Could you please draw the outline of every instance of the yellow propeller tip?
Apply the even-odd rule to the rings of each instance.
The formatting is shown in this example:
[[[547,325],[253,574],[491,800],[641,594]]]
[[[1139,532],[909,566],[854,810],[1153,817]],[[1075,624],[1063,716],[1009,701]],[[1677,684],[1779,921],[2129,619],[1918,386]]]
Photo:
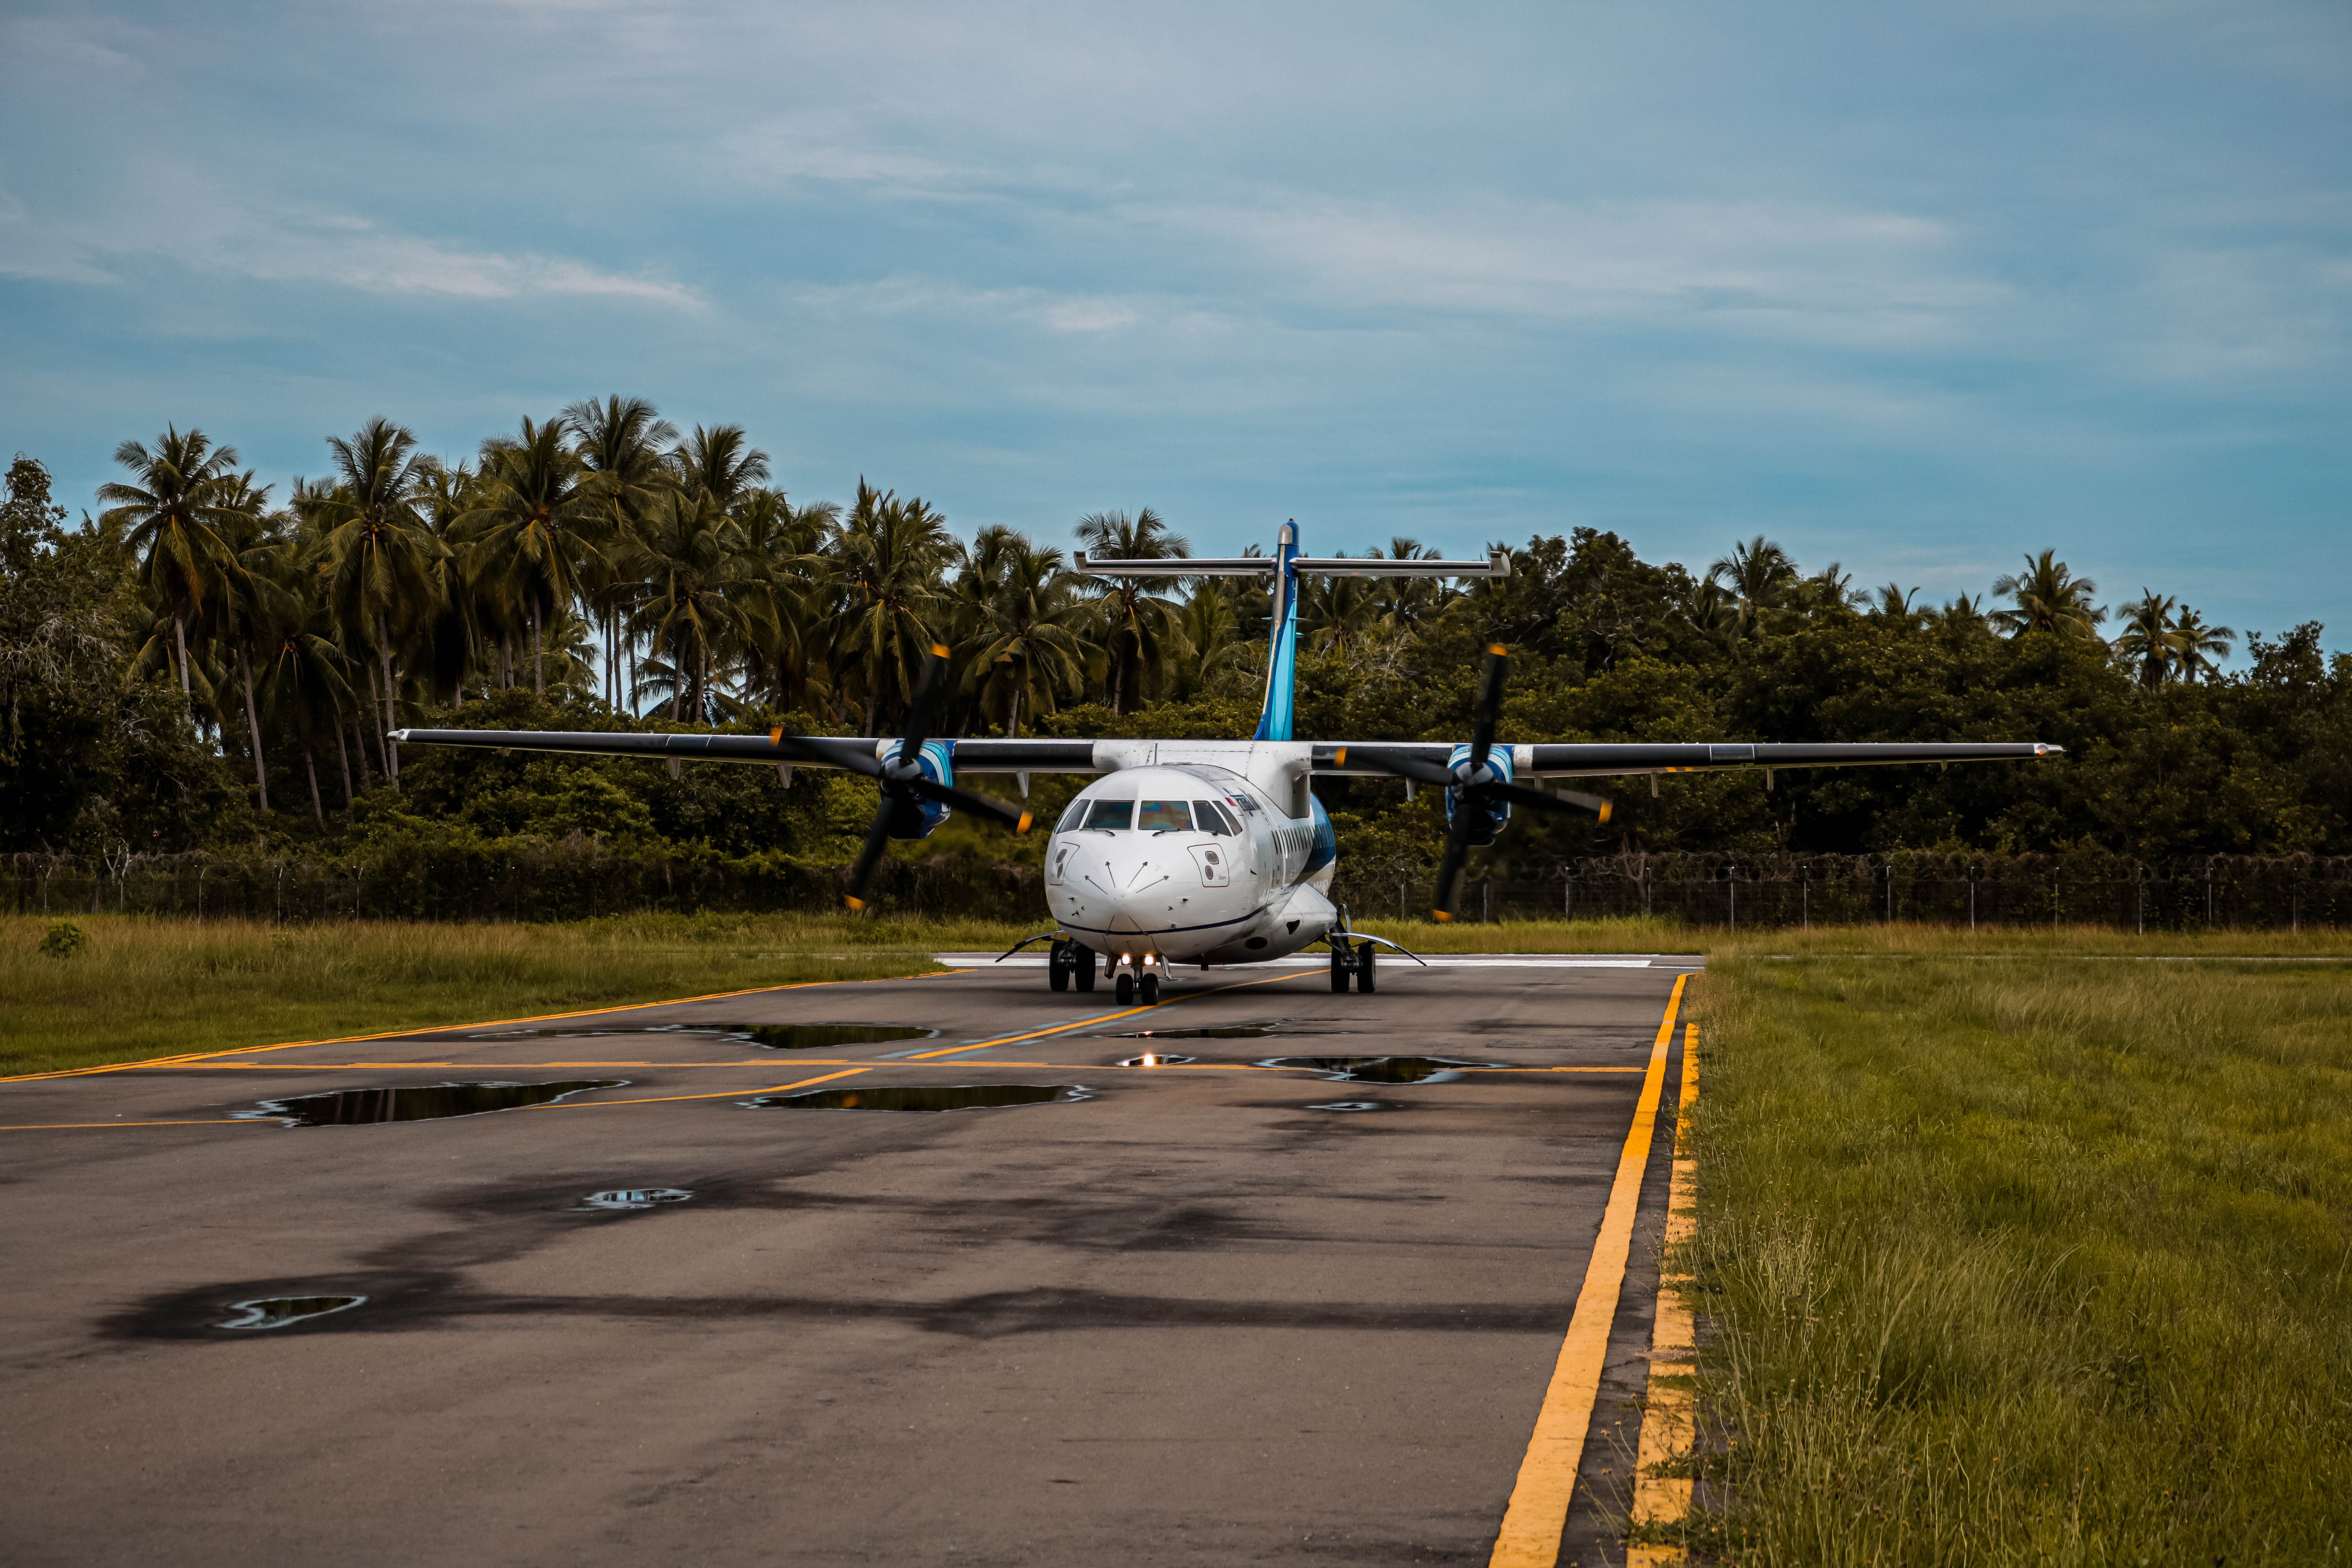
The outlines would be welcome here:
[[[1030,829],[1034,820],[1033,814],[1024,810],[1014,831],[1018,833],[1024,833]]]
[[[1598,823],[1606,824],[1611,820],[1612,806],[1612,803],[1604,802],[1598,812]]]
[[[845,904],[852,911],[862,911],[866,906],[865,900],[854,896],[845,896]]]
[[[1493,643],[1488,646],[1487,651],[1492,655],[1498,657],[1507,657],[1507,649],[1505,646],[1498,643]]]
[[[1334,765],[1345,767],[1347,753],[1347,749],[1343,746],[1337,750]]]
[[[1450,912],[1441,910],[1433,910],[1433,920],[1440,923],[1450,922],[1453,917]]]
[[[783,732],[782,728],[779,726],[772,729],[770,735],[772,744],[780,744]]]
[[[950,657],[950,651],[947,645],[940,643],[934,643],[931,647],[931,653],[936,657],[943,659]]]

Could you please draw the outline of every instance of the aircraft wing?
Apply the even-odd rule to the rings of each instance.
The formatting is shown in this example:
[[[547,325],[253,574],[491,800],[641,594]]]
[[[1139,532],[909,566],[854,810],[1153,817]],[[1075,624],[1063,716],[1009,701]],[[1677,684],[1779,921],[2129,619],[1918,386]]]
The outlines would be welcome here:
[[[405,729],[390,732],[395,742],[505,750],[845,768],[867,773],[889,740],[780,734],[722,734]],[[1093,741],[988,739],[951,740],[957,773],[1096,773]]]
[[[1515,774],[1521,777],[1601,777],[1754,768],[1769,769],[2028,760],[2063,753],[2063,747],[2043,742],[1852,742],[1846,743],[1592,742],[1508,746]],[[1312,752],[1316,773],[1386,777],[1394,771],[1376,764],[1390,756],[1445,766],[1454,748],[1451,742],[1316,742]]]

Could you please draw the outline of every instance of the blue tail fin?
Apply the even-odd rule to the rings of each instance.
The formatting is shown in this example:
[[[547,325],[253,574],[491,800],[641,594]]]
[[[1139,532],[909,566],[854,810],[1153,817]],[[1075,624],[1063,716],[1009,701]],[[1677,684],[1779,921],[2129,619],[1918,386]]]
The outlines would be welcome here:
[[[1298,552],[1296,521],[1286,522],[1279,531],[1273,584],[1273,608],[1265,693],[1259,722],[1253,739],[1259,741],[1289,741],[1293,739],[1293,694],[1295,673],[1297,609],[1297,580],[1291,563]]]

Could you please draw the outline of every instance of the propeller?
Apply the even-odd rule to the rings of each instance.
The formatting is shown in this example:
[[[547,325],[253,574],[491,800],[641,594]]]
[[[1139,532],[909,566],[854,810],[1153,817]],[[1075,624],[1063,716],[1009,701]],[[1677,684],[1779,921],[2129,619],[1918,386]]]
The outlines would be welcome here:
[[[936,643],[930,648],[897,757],[889,762],[822,749],[778,729],[770,732],[772,744],[817,763],[847,767],[877,779],[882,799],[852,875],[845,903],[854,912],[867,908],[866,894],[900,812],[919,812],[922,800],[951,805],[1005,826],[1017,833],[1028,831],[1034,816],[992,797],[938,783],[921,774],[919,762],[950,649]]]
[[[1553,794],[1521,786],[1496,776],[1487,766],[1500,710],[1507,658],[1502,644],[1488,645],[1482,686],[1475,716],[1469,755],[1458,769],[1409,755],[1350,747],[1356,764],[1453,792],[1452,818],[1438,879],[1433,918],[1441,922],[1452,920],[1456,886],[1465,859],[1474,824],[1473,813],[1497,800],[1540,810],[1580,810],[1593,813],[1602,824],[1610,819],[1612,805],[1604,797],[1568,790]]]

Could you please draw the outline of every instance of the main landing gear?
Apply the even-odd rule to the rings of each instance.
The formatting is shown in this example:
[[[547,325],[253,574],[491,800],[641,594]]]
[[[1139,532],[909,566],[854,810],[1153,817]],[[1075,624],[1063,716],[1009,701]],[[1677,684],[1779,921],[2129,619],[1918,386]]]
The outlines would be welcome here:
[[[1370,941],[1353,943],[1336,936],[1329,940],[1330,958],[1330,985],[1333,993],[1345,993],[1349,988],[1349,976],[1353,973],[1359,993],[1370,994],[1376,990],[1376,946]]]
[[[1049,987],[1056,993],[1069,990],[1074,976],[1079,992],[1092,992],[1097,979],[1097,956],[1093,950],[1073,940],[1056,940],[1049,950]]]

